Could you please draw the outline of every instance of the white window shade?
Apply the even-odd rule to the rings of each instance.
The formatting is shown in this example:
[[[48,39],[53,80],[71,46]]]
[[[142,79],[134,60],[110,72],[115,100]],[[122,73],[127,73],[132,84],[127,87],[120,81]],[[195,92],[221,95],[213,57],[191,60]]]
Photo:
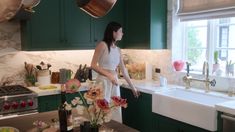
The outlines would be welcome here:
[[[181,21],[194,20],[204,19],[217,18],[227,17],[231,17],[235,16],[235,0],[179,0],[179,8],[177,14],[179,17]]]

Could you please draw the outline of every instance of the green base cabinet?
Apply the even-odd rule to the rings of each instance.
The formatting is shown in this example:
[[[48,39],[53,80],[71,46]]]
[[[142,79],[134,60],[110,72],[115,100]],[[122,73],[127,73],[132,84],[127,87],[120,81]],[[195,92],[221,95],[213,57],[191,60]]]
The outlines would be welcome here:
[[[126,0],[125,9],[126,13],[125,18],[125,24],[124,37],[125,45],[121,46],[124,48],[139,49],[166,49],[166,34],[167,24],[167,0],[144,0],[146,1],[138,0]]]
[[[38,112],[45,112],[55,110],[57,110],[59,106],[61,103],[61,95],[59,94],[55,94],[57,95],[40,96],[38,98]],[[71,100],[75,98],[76,97],[81,97],[79,93],[75,93],[71,94],[66,94],[66,99],[68,103],[71,103]],[[82,96],[83,95],[85,91],[81,91]]]
[[[181,122],[164,116],[157,114],[155,114],[155,119],[158,131],[156,132],[210,132],[210,131],[197,127]]]
[[[56,94],[56,95],[43,96],[39,96],[38,99],[38,112],[45,112],[54,110],[58,109],[59,103],[60,105],[61,99],[60,94]]]
[[[113,8],[106,16],[96,19],[93,18],[80,9],[77,5],[75,0],[41,0],[40,4],[34,8],[35,12],[31,16],[29,20],[21,20],[21,38],[22,50],[36,51],[39,50],[62,50],[85,49],[94,49],[98,41],[102,40],[105,28],[108,22],[113,21],[117,21],[123,24],[124,18],[124,0],[118,0]]]
[[[128,103],[128,107],[124,109],[122,109],[122,115],[123,123],[142,132],[156,132],[155,124],[154,120],[154,116],[152,112],[152,95],[150,94],[142,93],[141,91],[141,94],[138,99],[134,97],[131,90],[126,88],[121,88],[121,96],[122,98],[126,98]]]

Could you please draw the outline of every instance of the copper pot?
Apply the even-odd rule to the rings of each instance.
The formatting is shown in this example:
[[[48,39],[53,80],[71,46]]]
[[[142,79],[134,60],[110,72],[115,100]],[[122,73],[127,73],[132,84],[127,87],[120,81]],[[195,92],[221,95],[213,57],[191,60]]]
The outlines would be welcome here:
[[[25,10],[31,12],[35,12],[33,11],[35,10],[31,9],[39,4],[41,0],[24,0],[22,1],[23,7]]]
[[[0,22],[1,22],[11,19],[14,15],[15,17],[15,15],[20,8],[22,3],[22,0],[0,0]]]
[[[103,16],[107,14],[112,8],[116,2],[118,0],[77,0],[77,4],[80,8],[82,10],[91,16],[95,18],[98,18]]]

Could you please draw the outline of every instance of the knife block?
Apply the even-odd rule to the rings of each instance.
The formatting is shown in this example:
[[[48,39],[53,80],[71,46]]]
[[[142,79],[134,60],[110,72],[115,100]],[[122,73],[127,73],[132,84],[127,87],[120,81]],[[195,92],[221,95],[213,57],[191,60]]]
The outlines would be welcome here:
[[[87,79],[92,80],[92,69],[89,67],[87,67],[83,69],[78,69],[74,77],[75,78],[79,80],[81,82],[86,82]]]

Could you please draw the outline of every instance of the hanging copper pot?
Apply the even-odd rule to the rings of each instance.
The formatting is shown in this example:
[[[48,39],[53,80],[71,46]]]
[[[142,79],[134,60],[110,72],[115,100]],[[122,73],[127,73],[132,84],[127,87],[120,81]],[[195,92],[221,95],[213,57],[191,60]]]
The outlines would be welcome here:
[[[20,8],[22,3],[22,0],[0,0],[0,22],[6,21],[10,19],[14,16],[15,16],[15,15]]]
[[[34,10],[32,8],[36,6],[40,3],[41,0],[24,0],[22,1],[23,7],[24,9],[29,12],[34,12]]]
[[[80,8],[82,10],[91,16],[95,18],[98,18],[106,15],[112,8],[116,2],[118,0],[77,0],[77,4]]]

